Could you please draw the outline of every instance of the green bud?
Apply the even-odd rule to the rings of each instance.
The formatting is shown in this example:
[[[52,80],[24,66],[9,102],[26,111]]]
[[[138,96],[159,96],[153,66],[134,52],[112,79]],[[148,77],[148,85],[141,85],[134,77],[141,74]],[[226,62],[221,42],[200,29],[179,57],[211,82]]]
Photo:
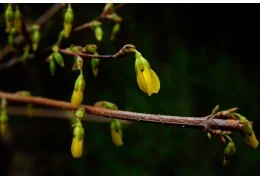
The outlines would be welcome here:
[[[116,119],[113,119],[110,126],[111,131],[111,135],[113,143],[117,146],[122,146],[123,144],[122,137],[123,139],[122,130],[121,124],[120,120]]]
[[[8,38],[8,44],[11,46],[13,46],[14,42],[14,38],[15,40],[14,35],[15,34],[9,33]]]
[[[99,26],[98,26],[94,28],[95,34],[96,39],[99,41],[101,41],[103,36],[103,31],[101,27]]]
[[[85,112],[84,108],[80,108],[79,110],[78,108],[75,114],[76,118],[80,120],[84,117],[85,113]]]
[[[84,90],[85,88],[85,82],[84,77],[82,73],[82,70],[80,74],[78,77],[75,82],[74,89],[76,91],[80,90]]]
[[[82,50],[82,52],[85,52],[92,53],[92,54],[96,53],[97,47],[95,44],[89,44],[85,46]]]
[[[3,123],[7,123],[7,122],[9,118],[7,114],[7,110],[2,110],[0,114],[0,123],[2,124]]]
[[[72,68],[72,70],[75,70],[73,71],[78,70],[82,70],[83,66],[83,60],[79,55],[78,57],[77,55],[76,60]]]
[[[116,105],[110,102],[106,101],[98,101],[100,102],[96,102],[94,106],[96,107],[108,109],[117,110],[118,108]]]
[[[54,73],[55,75],[56,65],[54,61],[52,59],[49,63],[50,72],[53,77]]]
[[[24,51],[22,57],[21,55],[21,60],[24,65],[29,57],[30,46],[28,45],[27,44],[24,48]]]
[[[212,115],[216,114],[219,109],[219,105],[217,105],[217,107],[216,105],[212,111],[211,115]]]
[[[74,20],[74,15],[73,10],[70,4],[69,4],[64,16],[64,23],[70,23],[71,24]]]
[[[99,60],[100,62],[99,58],[92,58],[91,62],[92,68],[93,73],[96,78],[98,74],[98,70]]]
[[[115,38],[115,36],[120,30],[120,24],[118,23],[116,23],[113,28],[112,31],[110,38],[112,42]]]
[[[12,5],[13,4],[9,3],[5,11],[5,15],[6,27],[6,32],[7,32],[9,33],[11,29],[12,25],[12,22],[14,15],[12,7]]]
[[[84,130],[80,121],[77,121],[75,125],[75,127],[73,131],[73,135],[79,139],[79,140],[83,138],[84,138]]]
[[[35,51],[39,48],[38,47],[40,40],[40,30],[39,32],[40,27],[38,25],[34,25],[30,28],[32,29],[31,35],[32,45],[32,50]]]
[[[64,67],[64,63],[62,55],[58,52],[54,52],[53,55],[54,60],[58,63],[56,64],[58,64],[62,67]]]
[[[63,29],[62,31],[60,31],[58,38],[58,44],[60,44],[65,36],[64,31]]]
[[[224,151],[224,159],[223,164],[224,166],[228,165],[231,159],[234,155],[236,152],[235,144],[234,143],[230,141],[227,145]]]
[[[22,31],[22,26],[21,13],[17,4],[16,9],[14,15],[14,25],[17,32],[21,33]]]
[[[52,48],[52,50],[55,54],[56,53],[59,51],[59,47],[56,45],[55,44]]]

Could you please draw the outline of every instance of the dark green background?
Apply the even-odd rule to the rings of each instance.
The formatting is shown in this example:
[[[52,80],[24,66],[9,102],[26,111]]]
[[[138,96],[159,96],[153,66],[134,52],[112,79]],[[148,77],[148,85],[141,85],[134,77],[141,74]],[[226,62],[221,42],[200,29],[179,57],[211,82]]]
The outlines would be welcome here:
[[[210,113],[213,107],[218,104],[224,109],[239,106],[240,112],[253,122],[256,135],[260,135],[259,110],[259,44],[260,36],[258,4],[127,4],[116,12],[123,17],[121,30],[113,43],[109,39],[114,22],[106,22],[102,25],[104,36],[102,42],[97,42],[92,31],[88,30],[73,33],[71,37],[62,44],[64,48],[71,44],[82,45],[94,43],[98,45],[100,54],[115,54],[124,44],[133,43],[147,60],[160,79],[161,88],[158,94],[154,94],[150,97],[139,89],[137,85],[134,67],[134,56],[129,56],[116,60],[101,59],[99,78],[94,78],[91,70],[90,61],[86,60],[84,71],[86,82],[84,104],[92,104],[100,100],[107,100],[115,103],[123,110],[149,113],[185,116],[204,116]],[[11,117],[9,122],[13,133],[13,143],[10,145],[0,142],[0,174],[5,175],[259,175],[260,155],[259,150],[253,150],[247,147],[239,133],[235,132],[232,137],[236,143],[237,152],[231,165],[227,167],[222,167],[224,145],[214,136],[210,141],[204,132],[197,130],[161,125],[141,123],[135,123],[124,128],[124,146],[118,148],[113,145],[110,136],[109,123],[84,122],[85,134],[85,153],[81,159],[73,159],[70,153],[72,134],[69,121],[56,119],[43,119],[20,117]],[[43,51],[56,41],[58,33],[63,27],[62,17],[64,11],[60,11],[46,24],[42,28],[42,38],[39,52],[36,58],[29,60],[26,66],[19,64],[7,69],[0,71],[0,89],[6,91],[13,92],[23,89],[29,90],[34,95],[69,101],[77,74],[71,71],[72,57],[65,56],[65,69],[58,67],[55,76],[51,76],[45,59],[49,54]],[[75,24],[78,25],[91,20],[99,14],[103,8],[104,4],[72,4],[75,14]],[[51,6],[50,4],[21,4],[21,10],[29,24]],[[7,36],[4,32],[5,27],[2,13],[0,21],[0,31],[1,47],[6,46]],[[4,6],[0,5],[2,12]]]

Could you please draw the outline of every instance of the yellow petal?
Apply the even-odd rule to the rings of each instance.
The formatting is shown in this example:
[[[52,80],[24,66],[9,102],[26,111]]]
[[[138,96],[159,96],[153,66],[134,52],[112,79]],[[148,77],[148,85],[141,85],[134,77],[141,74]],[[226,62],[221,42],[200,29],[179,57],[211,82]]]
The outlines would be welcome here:
[[[151,92],[156,93],[158,93],[160,88],[160,81],[158,77],[155,72],[151,69],[150,68],[150,72],[152,81],[153,91]]]
[[[136,70],[137,74],[137,82],[139,87],[143,92],[148,93],[147,89],[147,85],[142,72],[137,68]]]
[[[83,148],[83,143],[84,139],[82,138],[80,139],[76,137],[74,137],[72,141],[71,147],[71,151],[72,155],[74,158],[78,158],[82,156]]]
[[[147,87],[147,92],[150,97],[153,92],[153,86],[151,77],[150,70],[146,65],[143,72],[144,79],[146,83]]]

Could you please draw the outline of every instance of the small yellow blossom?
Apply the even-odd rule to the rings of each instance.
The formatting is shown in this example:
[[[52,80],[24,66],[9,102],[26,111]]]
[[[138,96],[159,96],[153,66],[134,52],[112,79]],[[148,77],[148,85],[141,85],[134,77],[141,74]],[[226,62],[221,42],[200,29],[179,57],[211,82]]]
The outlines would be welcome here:
[[[146,93],[150,96],[154,93],[158,93],[160,88],[160,81],[158,77],[154,71],[151,68],[147,60],[146,60],[137,50],[135,55],[136,57],[135,65],[135,69],[137,77],[137,82],[139,87],[142,91]]]
[[[71,97],[71,104],[75,107],[79,107],[81,104],[83,99],[83,95],[85,87],[85,82],[84,77],[82,71],[81,72],[77,79],[75,83],[74,89]]]

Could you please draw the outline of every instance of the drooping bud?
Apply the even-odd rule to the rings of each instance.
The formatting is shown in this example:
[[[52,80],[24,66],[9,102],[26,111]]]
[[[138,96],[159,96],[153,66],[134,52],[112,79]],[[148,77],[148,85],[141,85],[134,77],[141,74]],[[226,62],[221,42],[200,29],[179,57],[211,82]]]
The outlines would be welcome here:
[[[111,34],[110,38],[112,42],[114,40],[116,35],[120,30],[120,24],[118,23],[116,23],[113,28]]]
[[[224,156],[223,165],[225,166],[229,165],[231,159],[234,155],[236,152],[236,150],[235,145],[233,141],[230,141],[227,145],[224,151]]]
[[[76,121],[75,127],[73,131],[73,136],[74,136],[72,141],[71,148],[71,152],[73,157],[76,158],[80,158],[82,155],[83,151],[84,135],[84,128],[83,128],[81,123],[80,121]]]
[[[7,103],[6,99],[2,99],[1,102],[0,120],[0,135],[3,136],[3,137],[7,135],[8,129],[8,120],[9,118],[7,112]]]
[[[76,80],[75,83],[73,92],[71,98],[71,102],[72,106],[77,107],[79,107],[81,105],[83,98],[84,91],[85,87],[85,82],[84,77],[82,71],[82,69],[80,73],[80,74]]]
[[[14,29],[16,28],[12,27],[9,33],[8,38],[8,43],[10,47],[12,47],[14,43],[16,30]]]
[[[31,30],[32,30],[31,33],[32,46],[32,50],[35,51],[39,48],[38,47],[40,40],[40,33],[39,29],[40,31],[40,26],[35,24],[36,25],[32,25]]]
[[[83,59],[79,56],[77,56],[73,66],[72,69],[74,71],[78,70],[82,70],[83,66]]]
[[[86,54],[86,52],[94,54],[94,52],[95,54],[97,50],[97,46],[94,44],[90,44],[86,45],[83,49],[82,47],[82,52],[85,52]]]
[[[101,41],[103,37],[103,31],[101,27],[102,26],[96,26],[94,29],[95,33],[95,36],[98,41]]]
[[[237,113],[233,113],[234,116],[238,118],[243,125],[243,129],[242,129],[241,133],[244,138],[247,145],[252,148],[255,149],[258,147],[259,143],[257,139],[253,130],[252,125],[246,118],[246,117],[243,116]]]
[[[95,77],[97,77],[99,70],[98,68],[99,62],[100,61],[99,58],[92,58],[91,62],[92,68],[93,73]]]
[[[52,59],[49,63],[50,72],[53,77],[55,74],[56,69],[56,65],[54,61]]]
[[[122,146],[123,144],[122,137],[123,139],[122,130],[121,124],[120,120],[116,119],[113,119],[110,126],[111,131],[111,135],[113,143],[117,146]]]
[[[12,4],[10,3],[9,3],[5,11],[5,15],[6,27],[6,31],[8,34],[11,30],[13,22],[12,22],[14,17],[14,13],[12,8]]]
[[[25,65],[26,62],[29,57],[30,47],[30,45],[26,45],[24,48],[23,55],[21,56],[21,60],[24,65]]]
[[[82,120],[83,116],[84,118],[85,112],[84,108],[80,108],[79,110],[78,108],[75,114],[75,118],[76,116],[77,120]]]
[[[63,22],[64,28],[64,37],[67,38],[68,38],[71,32],[72,28],[72,24],[74,20],[74,15],[73,10],[70,4],[68,4],[68,7],[65,13],[64,18],[64,24]]]
[[[21,13],[17,4],[16,9],[14,15],[14,26],[17,32],[21,33],[22,31],[22,26]]]

